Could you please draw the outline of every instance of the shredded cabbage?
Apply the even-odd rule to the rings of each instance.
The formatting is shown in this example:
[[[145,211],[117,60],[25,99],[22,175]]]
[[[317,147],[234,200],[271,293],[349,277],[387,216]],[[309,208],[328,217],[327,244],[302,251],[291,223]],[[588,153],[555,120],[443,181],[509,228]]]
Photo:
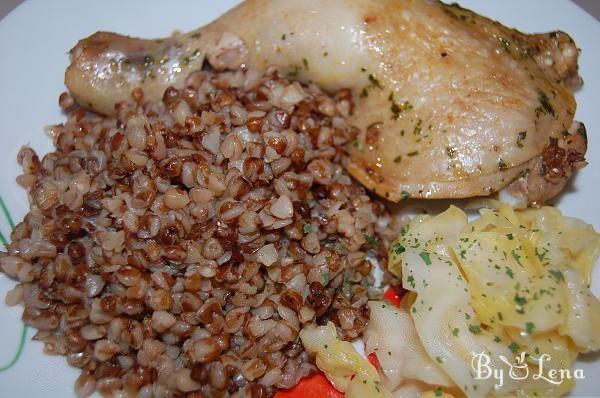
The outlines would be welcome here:
[[[383,383],[389,390],[394,390],[408,380],[419,380],[431,386],[452,386],[453,382],[439,366],[436,362],[429,357],[420,340],[408,310],[404,308],[398,308],[384,302],[372,301],[368,303],[370,311],[369,325],[364,335],[365,351],[368,355],[375,352],[384,374]]]
[[[476,380],[471,371],[471,359],[474,354],[484,351],[490,355],[493,367],[508,366],[498,359],[502,356],[511,359],[523,352],[527,352],[527,360],[533,371],[539,365],[540,355],[547,353],[553,359],[542,367],[546,373],[553,369],[569,369],[579,353],[600,349],[600,302],[590,291],[591,271],[600,252],[600,237],[591,226],[579,220],[563,216],[558,209],[548,207],[516,211],[502,203],[495,209],[481,209],[479,219],[468,223],[466,213],[454,206],[436,217],[423,216],[414,219],[391,246],[388,263],[389,271],[402,278],[404,288],[416,295],[409,313],[425,353],[465,396],[497,395],[510,393],[540,395],[564,395],[573,387],[570,379],[558,387],[541,379],[505,380],[504,386],[497,388],[486,380]],[[402,313],[394,324],[402,326],[395,336],[411,336]],[[392,354],[400,361],[407,361],[407,355],[397,348]],[[368,327],[366,335],[380,333],[376,322]],[[396,383],[403,365],[395,364]],[[381,346],[393,348],[397,345],[380,342]],[[392,370],[392,365],[386,364],[383,371]],[[384,338],[392,338],[393,332],[388,332]],[[427,384],[431,380],[417,379]]]
[[[380,377],[377,371],[364,357],[359,354],[351,343],[338,339],[335,325],[331,322],[324,326],[320,326],[313,329],[304,329],[300,331],[300,337],[305,348],[310,355],[316,356],[316,364],[338,391],[344,392],[347,398],[361,398],[365,397],[382,398],[392,398],[391,392],[380,383]]]

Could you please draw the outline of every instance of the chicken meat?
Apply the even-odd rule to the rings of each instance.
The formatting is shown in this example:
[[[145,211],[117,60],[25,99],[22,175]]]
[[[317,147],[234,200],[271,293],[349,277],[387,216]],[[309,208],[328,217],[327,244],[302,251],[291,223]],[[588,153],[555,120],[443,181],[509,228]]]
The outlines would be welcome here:
[[[100,32],[80,41],[71,52],[71,64],[66,72],[66,84],[79,104],[100,113],[112,114],[116,103],[129,98],[133,89],[142,88],[145,100],[158,100],[168,86],[183,88],[186,75],[202,68],[206,61],[215,70],[274,67],[284,76],[304,82],[314,82],[330,92],[351,89],[355,105],[349,121],[361,131],[348,147],[347,170],[359,181],[376,194],[393,201],[409,198],[459,198],[488,195],[506,188],[530,204],[539,204],[560,192],[574,171],[584,166],[587,141],[584,125],[573,122],[576,106],[573,93],[582,83],[578,73],[578,50],[573,40],[563,32],[527,35],[461,7],[432,0],[247,0],[213,22],[189,33],[176,33],[169,38],[150,40]]]

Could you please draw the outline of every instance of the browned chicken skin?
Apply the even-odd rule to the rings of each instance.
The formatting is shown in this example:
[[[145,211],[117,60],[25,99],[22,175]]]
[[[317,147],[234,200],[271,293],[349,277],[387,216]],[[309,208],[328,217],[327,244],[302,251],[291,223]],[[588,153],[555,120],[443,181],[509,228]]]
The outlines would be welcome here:
[[[79,42],[72,52],[72,63],[66,73],[66,84],[80,104],[102,113],[113,113],[115,103],[128,98],[133,88],[142,87],[145,99],[157,100],[168,86],[183,87],[186,74],[201,68],[206,59],[215,70],[248,67],[263,69],[272,64],[283,74],[302,81],[312,81],[331,91],[347,88],[352,90],[356,105],[350,121],[362,131],[349,147],[348,171],[369,189],[383,197],[396,201],[409,197],[426,198],[460,198],[484,195],[499,191],[514,181],[527,177],[527,201],[534,205],[557,195],[573,172],[584,164],[585,140],[582,135],[569,135],[576,107],[572,91],[581,85],[577,64],[578,51],[572,39],[563,32],[527,35],[459,7],[430,0],[306,0],[300,3],[281,0],[248,0],[212,23],[195,31],[159,40],[144,40],[101,32]],[[540,177],[539,166],[558,141],[583,141],[559,178]]]
[[[513,181],[505,188],[506,192],[516,199],[516,203],[527,204],[533,206],[542,206],[544,202],[560,193],[564,188],[570,177],[578,170],[587,165],[584,155],[587,150],[587,133],[584,125],[575,121],[566,135],[560,138],[551,141],[544,149],[542,155],[532,160],[528,168],[524,171],[523,176]]]

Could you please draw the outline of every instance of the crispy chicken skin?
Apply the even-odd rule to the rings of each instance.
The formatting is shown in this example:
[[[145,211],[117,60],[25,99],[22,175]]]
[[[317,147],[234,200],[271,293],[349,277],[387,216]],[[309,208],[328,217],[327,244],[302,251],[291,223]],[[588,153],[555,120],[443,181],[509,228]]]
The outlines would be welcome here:
[[[549,199],[559,194],[564,188],[570,177],[578,170],[588,165],[583,156],[587,150],[587,135],[585,127],[582,123],[574,122],[568,132],[558,139],[554,139],[544,147],[542,155],[533,159],[521,177],[516,179],[503,190],[511,196],[510,201],[521,206],[528,205],[538,207],[542,205]]]
[[[347,170],[359,181],[378,195],[394,201],[409,197],[424,198],[460,198],[485,195],[501,190],[513,181],[533,173],[548,146],[569,134],[576,108],[573,91],[581,85],[577,63],[578,51],[572,39],[563,32],[526,35],[465,9],[431,0],[305,0],[298,2],[283,0],[247,0],[211,23],[192,32],[158,40],[146,40],[99,32],[79,42],[71,53],[72,62],[66,73],[66,84],[79,104],[101,113],[112,114],[115,103],[128,98],[134,88],[141,87],[147,100],[157,100],[168,86],[183,87],[185,76],[208,61],[215,70],[250,66],[261,70],[272,64],[283,74],[305,82],[312,81],[331,91],[347,88],[352,90],[356,105],[350,120],[361,132],[348,147]],[[572,171],[556,179],[529,185],[530,204],[546,200],[560,191]],[[586,144],[578,147],[578,167],[582,165]]]

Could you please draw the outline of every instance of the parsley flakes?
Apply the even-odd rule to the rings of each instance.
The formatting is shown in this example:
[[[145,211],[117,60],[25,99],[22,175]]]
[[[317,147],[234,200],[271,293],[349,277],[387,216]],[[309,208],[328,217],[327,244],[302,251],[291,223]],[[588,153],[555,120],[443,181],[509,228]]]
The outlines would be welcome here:
[[[419,255],[428,267],[429,266],[432,264],[430,257],[430,254],[426,252],[420,252]]]
[[[396,255],[399,255],[405,252],[405,248],[402,244],[398,243],[396,243],[392,248],[392,249]]]
[[[555,278],[557,282],[565,281],[564,280],[564,276],[561,271],[557,270],[549,270],[550,275]]]
[[[481,331],[481,327],[478,325],[470,325],[469,327],[469,331],[474,334],[480,334],[482,330]]]
[[[372,245],[370,246],[375,246],[375,247],[380,245],[380,243],[378,239],[374,237],[367,234],[365,234],[365,238],[368,244]]]
[[[522,297],[515,293],[514,300],[519,306],[521,306],[525,305],[528,301],[525,297]]]
[[[517,134],[517,137],[516,144],[519,148],[523,148],[524,145],[523,145],[522,141],[526,139],[527,133],[526,131],[522,131]]]
[[[534,329],[535,329],[535,324],[532,322],[526,322],[526,324],[525,325],[527,334],[531,335],[532,334]]]

